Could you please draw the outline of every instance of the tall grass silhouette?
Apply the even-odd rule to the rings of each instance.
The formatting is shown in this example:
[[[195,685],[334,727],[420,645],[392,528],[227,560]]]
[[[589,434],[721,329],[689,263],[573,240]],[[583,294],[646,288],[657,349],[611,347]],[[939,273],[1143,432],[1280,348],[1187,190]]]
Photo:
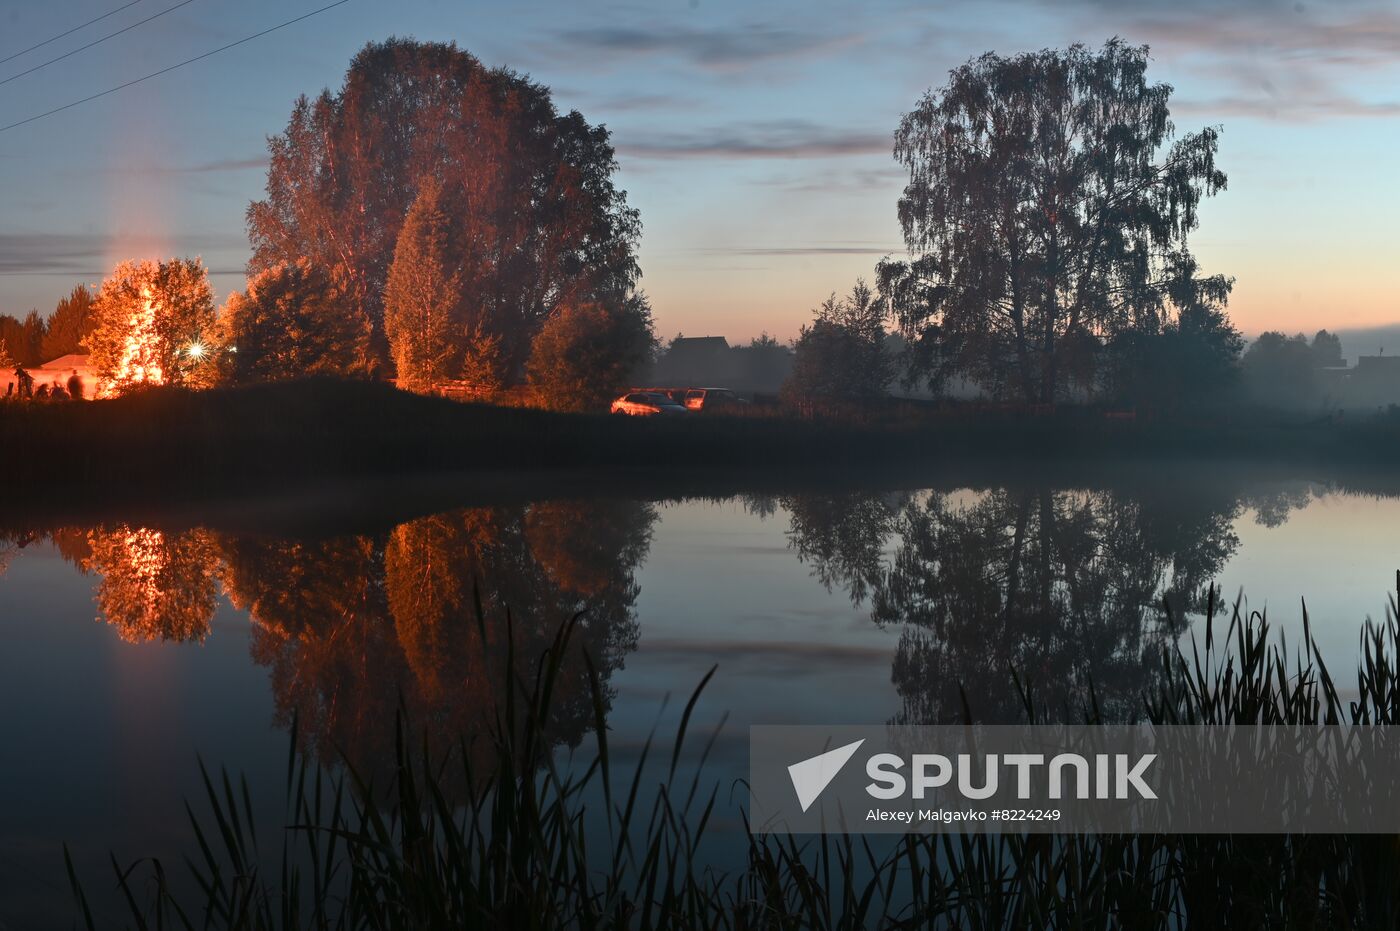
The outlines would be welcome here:
[[[464,748],[444,759],[415,744],[410,722],[400,717],[393,777],[388,785],[372,785],[349,767],[323,768],[298,753],[295,732],[286,772],[286,825],[276,837],[258,837],[249,785],[226,774],[203,772],[208,815],[190,814],[193,841],[182,868],[193,881],[181,885],[161,861],[111,862],[127,925],[138,928],[289,929],[479,928],[484,929],[642,928],[647,929],[1065,928],[1302,927],[1394,928],[1400,920],[1400,844],[1391,836],[956,835],[765,837],[748,834],[728,869],[709,864],[700,849],[728,793],[702,776],[715,736],[700,751],[691,777],[680,763],[707,675],[686,703],[669,756],[649,738],[635,767],[620,766],[609,746],[601,682],[593,673],[595,748],[583,765],[560,766],[544,726],[568,642],[581,620],[563,624],[530,680],[512,678],[491,729],[492,763],[479,772]],[[1142,720],[1166,724],[1395,724],[1400,718],[1400,625],[1393,595],[1384,622],[1364,624],[1353,698],[1344,698],[1317,649],[1306,611],[1300,647],[1291,653],[1263,615],[1235,605],[1228,618],[1216,615],[1212,596],[1202,638],[1162,652],[1162,674],[1142,697]],[[80,926],[97,928],[84,881],[69,857],[68,871]],[[1009,674],[1029,721],[1050,719],[1021,676]],[[1091,691],[1084,708],[1058,710],[1087,723],[1103,723]]]

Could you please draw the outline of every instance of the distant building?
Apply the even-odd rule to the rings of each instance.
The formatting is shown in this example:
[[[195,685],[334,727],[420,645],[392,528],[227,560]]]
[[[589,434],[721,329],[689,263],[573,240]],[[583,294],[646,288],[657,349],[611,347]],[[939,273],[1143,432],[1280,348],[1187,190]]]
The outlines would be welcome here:
[[[664,355],[665,381],[688,385],[724,386],[733,379],[733,362],[731,348],[724,337],[716,336],[699,337],[679,337],[672,341]]]
[[[1316,370],[1327,407],[1365,409],[1400,404],[1400,355],[1387,356],[1382,354],[1358,356],[1356,366],[1328,366]]]

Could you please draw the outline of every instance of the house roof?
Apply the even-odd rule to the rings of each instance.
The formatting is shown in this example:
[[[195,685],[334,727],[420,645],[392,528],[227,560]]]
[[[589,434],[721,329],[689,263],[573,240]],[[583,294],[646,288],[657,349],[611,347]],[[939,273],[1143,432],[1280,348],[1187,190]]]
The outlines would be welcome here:
[[[726,338],[721,336],[706,336],[704,337],[678,337],[672,341],[672,348],[698,349],[703,348],[715,349],[722,348],[729,348]]]
[[[49,369],[67,369],[84,368],[88,366],[89,358],[88,354],[78,354],[74,353],[64,355],[44,363],[40,368]]]

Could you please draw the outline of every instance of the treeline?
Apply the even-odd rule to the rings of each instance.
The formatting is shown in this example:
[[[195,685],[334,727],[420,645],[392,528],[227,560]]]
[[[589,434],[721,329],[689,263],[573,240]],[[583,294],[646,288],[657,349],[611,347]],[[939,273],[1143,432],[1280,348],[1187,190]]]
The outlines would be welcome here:
[[[1318,410],[1400,403],[1400,368],[1393,379],[1365,377],[1346,367],[1340,338],[1323,328],[1312,337],[1268,331],[1248,343],[1222,315],[1205,316],[1189,310],[1155,331],[1123,333],[1107,341],[1085,340],[1073,358],[1075,376],[1053,400],[1167,413],[1250,405],[1290,410]],[[919,348],[888,327],[891,313],[888,303],[861,280],[844,297],[831,296],[815,310],[813,322],[803,328],[791,351],[791,373],[783,387],[784,398],[795,403],[827,401],[847,403],[877,400],[894,392],[932,388],[935,393],[1013,402],[1024,400],[985,383],[960,378],[955,392],[947,382],[929,386],[918,356]]]
[[[9,314],[0,314],[0,367],[17,365],[36,367],[63,355],[86,352],[83,343],[93,327],[92,294],[88,288],[80,285],[58,303],[53,313],[46,317],[33,310],[21,320]]]

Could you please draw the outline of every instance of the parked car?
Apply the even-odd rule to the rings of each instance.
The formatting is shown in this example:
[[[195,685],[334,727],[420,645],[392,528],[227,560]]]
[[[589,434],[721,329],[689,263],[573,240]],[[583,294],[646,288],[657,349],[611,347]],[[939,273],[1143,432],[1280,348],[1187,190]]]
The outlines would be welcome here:
[[[610,413],[637,416],[649,416],[659,414],[686,414],[688,409],[662,394],[645,392],[632,392],[621,397],[612,402]]]
[[[686,391],[683,403],[686,408],[697,411],[712,411],[727,408],[734,408],[748,404],[731,390],[724,388],[693,388]]]

